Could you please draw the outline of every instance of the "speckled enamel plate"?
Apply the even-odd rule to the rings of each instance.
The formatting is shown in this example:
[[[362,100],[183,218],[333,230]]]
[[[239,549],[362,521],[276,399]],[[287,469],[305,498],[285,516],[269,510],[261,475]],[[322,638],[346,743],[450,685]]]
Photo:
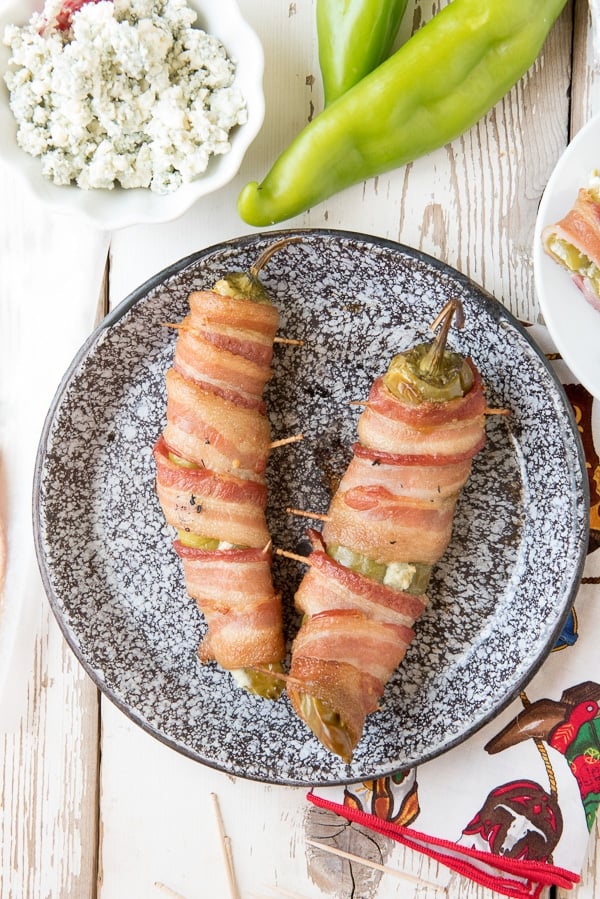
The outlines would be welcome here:
[[[273,451],[269,469],[269,517],[275,545],[299,553],[306,552],[306,520],[286,514],[286,506],[325,512],[330,488],[347,463],[360,410],[349,401],[365,398],[371,382],[394,354],[428,335],[428,327],[448,297],[461,297],[467,315],[464,330],[452,332],[453,347],[473,357],[486,383],[489,407],[508,407],[511,416],[488,416],[486,447],[475,460],[472,476],[459,501],[451,546],[437,568],[430,589],[430,607],[416,625],[417,636],[404,661],[387,686],[379,711],[371,715],[351,766],[325,751],[295,716],[285,696],[278,703],[259,699],[235,687],[230,675],[210,663],[201,667],[195,654],[204,626],[201,614],[186,594],[181,568],[155,495],[151,447],[165,424],[165,373],[171,361],[177,332],[162,325],[183,318],[190,290],[208,287],[227,271],[246,268],[280,232],[250,236],[201,251],[154,277],[123,302],[84,344],[59,387],[42,436],[36,470],[34,519],[39,562],[50,602],[70,646],[100,689],[149,733],[194,759],[231,774],[272,783],[328,785],[380,776],[430,759],[464,740],[507,704],[540,666],[560,631],[578,585],[587,546],[588,497],[585,467],[577,431],[561,386],[523,328],[500,305],[462,275],[427,256],[391,242],[351,233],[314,230],[300,233],[304,240],[278,252],[262,276],[282,314],[280,334],[303,341],[302,347],[278,344],[267,398],[274,440],[302,432],[305,440]],[[277,556],[274,576],[284,595],[289,640],[298,624],[291,606],[303,565]]]

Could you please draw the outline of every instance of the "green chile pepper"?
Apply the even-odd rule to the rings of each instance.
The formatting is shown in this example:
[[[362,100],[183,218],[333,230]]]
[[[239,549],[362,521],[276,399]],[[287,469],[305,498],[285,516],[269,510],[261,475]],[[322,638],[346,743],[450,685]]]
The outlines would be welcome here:
[[[320,68],[323,82],[325,105],[328,105],[361,80],[389,56],[407,5],[407,0],[317,0],[316,15]]]
[[[398,51],[313,119],[278,158],[262,183],[248,182],[237,199],[240,218],[252,226],[263,226],[289,219],[355,183],[399,167],[450,142],[471,127],[501,99],[533,64],[554,22],[566,4],[566,0],[453,0],[410,38]]]

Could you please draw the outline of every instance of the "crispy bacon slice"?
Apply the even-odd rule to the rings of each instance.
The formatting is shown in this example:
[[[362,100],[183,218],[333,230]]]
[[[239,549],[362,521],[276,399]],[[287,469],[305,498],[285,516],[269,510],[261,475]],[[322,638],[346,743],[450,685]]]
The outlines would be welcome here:
[[[320,737],[325,746],[349,762],[354,748],[362,736],[366,715],[377,711],[381,690],[380,681],[361,667],[339,661],[324,660],[314,656],[301,655],[294,652],[286,688],[292,706],[296,712]],[[313,698],[325,708],[336,709],[336,714],[329,725],[320,714],[318,721],[311,718],[311,704],[306,703],[307,697]],[[343,745],[337,745],[338,718],[347,737]]]
[[[375,381],[366,407],[358,422],[358,434],[361,444],[368,449],[409,457],[440,459],[447,457],[457,460],[470,459],[481,449],[485,404],[481,378],[478,373],[474,373],[476,381],[466,397],[442,403],[427,402],[418,404],[411,404],[394,397],[385,386],[381,377]]]
[[[485,439],[483,411],[485,404],[480,376],[475,372],[473,387],[464,398],[443,403],[422,403],[416,407],[393,396],[379,378],[375,383],[370,398],[358,424],[360,439],[374,447],[359,445],[333,499],[323,533],[326,544],[341,544],[380,563],[389,563],[408,561],[433,564],[443,555],[450,541],[456,500],[470,473],[473,455],[480,449]],[[426,463],[435,458],[435,464],[418,464],[420,456]]]
[[[153,453],[157,469],[156,489],[167,523],[180,530],[225,542],[263,548],[270,539],[265,517],[267,490],[264,484],[241,479],[202,468],[189,469],[169,460],[167,443],[161,435],[154,448]]]
[[[362,735],[366,716],[376,710],[385,685],[391,674],[402,660],[414,635],[413,631],[409,628],[378,621],[359,611],[334,609],[308,618],[295,638],[287,688],[290,701],[297,714],[310,724],[315,700],[323,704],[325,709],[335,709],[335,719],[332,724],[333,739],[328,739],[326,719],[320,714],[319,725],[320,737],[326,736],[326,744],[349,762],[354,747]],[[337,721],[342,722],[346,745],[336,745],[341,730]],[[307,708],[306,697],[311,696],[311,704]]]
[[[457,496],[469,477],[472,465],[471,458],[461,461],[434,465],[416,464],[414,457],[412,463],[403,461],[403,457],[366,451],[359,443],[354,446],[354,454],[340,485],[340,489],[351,490],[356,487],[370,488],[375,487],[385,488],[392,494],[423,501],[452,498]]]
[[[269,304],[236,297],[227,297],[212,291],[195,291],[190,294],[189,301],[190,306],[189,325],[204,339],[213,343],[218,347],[263,365],[270,365],[273,353],[273,341],[279,326],[279,316],[276,308]]]
[[[202,662],[216,660],[224,670],[234,670],[265,667],[280,662],[285,652],[282,636],[281,598],[277,593],[272,596],[252,603],[246,602],[241,609],[220,604],[212,608],[206,603],[199,604],[207,620],[208,631],[199,648],[199,656]]]
[[[164,432],[165,441],[176,454],[189,461],[215,471],[235,473],[237,477],[256,479],[263,477],[270,449],[270,426],[267,417],[256,409],[243,408],[234,402],[200,387],[172,368],[166,373],[167,393],[167,422]]]
[[[204,389],[224,397],[240,405],[265,411],[264,403],[262,399],[263,389],[273,374],[270,366],[245,357],[218,346],[203,337],[186,324],[186,319],[180,328],[174,356],[174,367],[183,377],[193,381]]]
[[[309,557],[310,568],[303,579],[295,597],[296,607],[306,615],[313,616],[334,608],[340,610],[355,610],[376,620],[410,628],[426,607],[427,597],[423,595],[419,596],[394,589],[382,584],[374,583],[371,579],[340,564],[322,551],[314,550]]]
[[[203,662],[215,658],[223,668],[231,670],[279,662],[285,653],[283,637],[281,597],[273,589],[271,577],[271,553],[263,549],[234,549],[206,551],[189,548],[175,540],[175,549],[182,560],[188,593],[197,602],[207,621],[208,630],[198,652]]]
[[[321,612],[309,618],[298,634],[294,648],[294,659],[305,657],[347,664],[366,672],[379,683],[380,694],[390,674],[401,661],[414,635],[412,628],[375,620],[358,610],[336,609]],[[293,665],[289,676],[294,677]]]
[[[382,488],[356,487],[346,493],[338,490],[331,503],[323,533],[326,543],[346,546],[380,563],[413,562],[434,564],[445,551],[450,539],[455,502],[448,500],[437,502],[417,501],[395,496]]]

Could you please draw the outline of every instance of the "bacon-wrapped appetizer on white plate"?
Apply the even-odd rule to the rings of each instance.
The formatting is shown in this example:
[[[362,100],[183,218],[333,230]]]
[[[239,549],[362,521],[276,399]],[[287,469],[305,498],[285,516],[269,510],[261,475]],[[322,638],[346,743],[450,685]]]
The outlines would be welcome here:
[[[415,636],[413,626],[428,603],[426,592],[432,567],[442,557],[450,541],[456,501],[470,474],[472,460],[485,443],[486,402],[481,378],[472,361],[446,348],[447,335],[454,313],[462,326],[462,305],[451,299],[431,327],[440,331],[432,342],[420,344],[393,358],[386,373],[376,379],[358,423],[359,442],[354,446],[354,455],[333,496],[321,535],[311,530],[312,551],[306,560],[309,567],[294,598],[304,617],[294,642],[287,690],[292,706],[324,745],[348,763],[362,734],[366,716],[376,710],[386,684]]]
[[[265,250],[248,273],[233,272],[218,281],[212,290],[193,291],[189,298],[190,312],[179,325],[173,364],[166,374],[167,396],[166,425],[153,450],[157,470],[156,491],[167,522],[178,531],[173,547],[182,561],[187,590],[204,614],[208,628],[198,651],[201,661],[215,660],[222,668],[231,671],[242,687],[267,698],[277,699],[282,692],[281,663],[285,654],[280,593],[273,586],[271,574],[272,544],[265,516],[267,497],[265,471],[271,447],[271,432],[262,393],[271,376],[273,345],[280,316],[259,279],[259,272],[278,249],[291,241],[283,238]]]
[[[545,227],[541,236],[544,249],[547,254],[570,273],[572,281],[588,301],[596,310],[600,311],[600,175],[596,172],[591,179],[588,188],[579,188],[575,201],[564,217],[558,221]]]
[[[595,397],[600,397],[600,355],[597,350],[599,328],[600,286],[600,115],[596,114],[580,129],[560,157],[548,181],[540,201],[533,238],[533,268],[536,292],[544,322],[565,364],[576,379]]]

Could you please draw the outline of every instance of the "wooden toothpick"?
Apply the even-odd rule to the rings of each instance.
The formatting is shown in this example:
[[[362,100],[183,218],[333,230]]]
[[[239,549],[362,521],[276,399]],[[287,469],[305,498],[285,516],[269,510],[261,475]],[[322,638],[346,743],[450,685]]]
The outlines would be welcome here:
[[[407,879],[422,885],[425,885],[433,888],[447,896],[447,892],[446,888],[432,881],[425,880],[422,877],[398,870],[366,859],[341,850],[318,841],[306,839],[306,844],[317,848],[327,853],[338,856],[365,866],[373,868],[401,879]]]
[[[289,338],[279,337],[275,337],[273,342],[285,345],[298,346],[304,346],[304,341],[302,340]]]
[[[235,873],[231,843],[230,839],[226,834],[217,793],[211,793],[211,797],[213,802],[224,858],[227,873],[229,889],[231,899],[241,899]]]
[[[158,881],[154,883],[155,887],[169,896],[173,899],[186,899],[183,895],[175,891],[163,883]]]
[[[297,554],[278,548],[275,549],[276,554],[281,556],[307,565],[311,564],[307,557]]]
[[[270,443],[270,449],[272,449],[286,445],[296,442],[302,441],[304,439],[303,434],[300,434],[277,440]]]
[[[286,513],[302,517],[309,518],[326,522],[330,520],[330,516],[326,514],[316,513],[293,508],[286,508]]]

